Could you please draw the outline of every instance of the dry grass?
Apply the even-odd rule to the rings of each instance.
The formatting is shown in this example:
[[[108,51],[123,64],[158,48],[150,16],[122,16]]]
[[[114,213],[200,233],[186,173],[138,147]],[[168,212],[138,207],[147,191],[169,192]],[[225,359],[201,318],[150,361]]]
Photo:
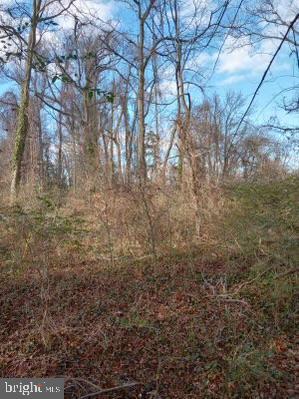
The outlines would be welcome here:
[[[240,185],[223,189],[207,188],[203,200],[201,235],[196,235],[192,202],[180,193],[149,187],[147,191],[91,193],[85,202],[73,194],[62,196],[55,193],[40,196],[22,208],[2,207],[0,212],[1,328],[0,370],[3,377],[64,375],[92,380],[103,388],[115,387],[125,381],[137,381],[143,384],[127,392],[110,393],[100,397],[131,398],[293,398],[299,393],[296,382],[298,354],[295,319],[297,273],[290,273],[297,265],[297,253],[295,246],[298,230],[296,210],[297,181],[292,179],[272,185]]]

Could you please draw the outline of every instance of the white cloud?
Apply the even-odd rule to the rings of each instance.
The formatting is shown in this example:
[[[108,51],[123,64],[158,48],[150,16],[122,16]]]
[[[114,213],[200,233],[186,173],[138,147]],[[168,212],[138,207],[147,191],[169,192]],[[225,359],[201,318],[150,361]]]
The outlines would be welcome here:
[[[212,8],[213,3],[209,0],[183,0],[181,6],[181,17],[184,21],[185,23],[187,22],[196,24],[208,22],[209,14]]]
[[[259,73],[265,70],[273,56],[279,44],[279,41],[274,39],[265,39],[258,48],[252,46],[247,43],[239,41],[232,43],[232,40],[228,40],[226,47],[220,55],[217,68],[218,72],[231,74],[232,73],[237,73],[247,71],[253,74]],[[278,58],[277,58],[271,69],[281,70],[286,69],[287,66],[286,62],[277,62]],[[278,57],[282,55],[286,57],[287,56],[285,48],[282,48]]]
[[[72,29],[74,25],[74,20],[73,16],[77,16],[82,22],[92,20],[90,21],[96,22],[96,20],[100,20],[105,21],[112,20],[116,10],[116,3],[112,0],[108,1],[100,0],[75,0],[74,4],[70,7],[69,12],[60,17],[58,21],[63,29]],[[68,1],[66,0],[66,5]]]
[[[216,53],[210,54],[206,52],[202,52],[195,57],[189,60],[187,63],[186,67],[191,69],[195,71],[195,70],[200,69],[204,67],[213,65],[216,60],[217,56],[217,54]]]
[[[160,80],[159,88],[161,92],[163,97],[166,98],[177,95],[176,94],[176,85],[175,74],[175,70],[174,65],[170,64],[164,68],[161,74],[162,78],[161,82]]]
[[[243,47],[235,49],[231,52],[224,52],[220,55],[218,67],[218,71],[221,73],[234,73],[248,70],[256,72],[259,72],[265,69],[270,59],[270,55],[263,53],[261,54],[253,53],[251,48],[247,47]]]
[[[50,43],[58,50],[61,46],[63,42],[63,36],[64,32],[74,27],[75,20],[74,16],[78,16],[82,22],[92,21],[95,25],[100,21],[107,21],[112,19],[117,10],[116,2],[113,0],[75,0],[74,4],[65,12],[54,20],[59,24],[59,29],[51,30],[38,29],[37,34],[38,40],[42,33],[42,43],[45,44]],[[16,0],[2,0],[0,7],[0,22],[17,27],[20,22],[20,19],[14,19],[4,11],[5,7],[16,4]],[[59,13],[65,7],[69,4],[70,0],[62,0],[59,2],[54,2],[49,4],[43,16],[52,16]],[[16,51],[18,48],[9,42],[4,40],[0,42],[0,57],[4,59],[7,52]],[[22,23],[24,23],[25,19],[22,19]]]
[[[221,73],[234,74],[247,72],[251,74],[255,74],[265,70],[269,63],[279,44],[279,40],[275,39],[264,39],[259,46],[252,46],[243,38],[235,39],[229,38],[223,51],[220,55],[217,70]],[[274,0],[274,6],[281,18],[289,23],[299,11],[299,0]],[[287,28],[277,24],[265,24],[263,34],[274,37],[282,38]],[[286,63],[277,62],[277,58],[275,63],[272,68],[282,70],[287,68]],[[286,55],[285,45],[279,55],[283,53]]]
[[[299,0],[279,0],[281,1],[276,1],[275,4],[279,14],[284,21],[290,22],[298,12],[299,10]]]
[[[174,96],[176,95],[176,83],[174,79],[171,80],[163,79],[159,87],[163,96],[165,97]]]
[[[224,80],[219,81],[219,84],[222,86],[226,86],[230,85],[235,84],[246,79],[247,75],[245,74],[241,75],[241,74],[239,75],[233,75],[229,77],[224,79]]]
[[[90,21],[96,25],[101,21],[105,22],[112,19],[115,14],[117,9],[116,4],[113,0],[75,0],[74,4],[71,6],[67,12],[55,19],[61,28],[61,31],[49,31],[43,33],[43,38],[46,42],[50,42],[53,46],[54,45],[58,48],[62,46],[61,35],[66,31],[74,29],[75,19],[76,15],[80,20],[82,22],[88,22]],[[55,13],[53,9],[48,12],[51,15]],[[68,4],[69,0],[64,0],[64,5]],[[90,26],[89,28],[90,30],[95,29]],[[88,29],[86,26],[86,30]]]
[[[193,28],[206,25],[208,22],[210,17],[210,13],[214,10],[212,9],[215,8],[215,4],[213,4],[213,0],[179,0],[178,4],[180,15],[182,31],[181,34],[186,34],[190,33],[190,28]],[[171,11],[168,11],[168,16],[171,21],[172,18]]]
[[[220,85],[232,85],[249,78],[251,80],[265,71],[276,49],[277,44],[272,41],[265,41],[257,53],[251,46],[246,46],[229,51],[225,51],[220,55],[217,68],[217,72],[225,78],[220,81]],[[285,62],[273,63],[271,71],[281,71],[289,69],[289,64]]]

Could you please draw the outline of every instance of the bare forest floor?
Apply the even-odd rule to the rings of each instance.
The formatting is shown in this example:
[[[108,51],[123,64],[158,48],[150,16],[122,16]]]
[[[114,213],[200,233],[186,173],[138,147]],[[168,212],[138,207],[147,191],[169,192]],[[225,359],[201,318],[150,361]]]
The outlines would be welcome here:
[[[224,224],[217,234],[210,230],[211,244],[195,247],[174,249],[166,253],[157,245],[157,256],[116,256],[108,251],[102,258],[97,244],[106,238],[93,228],[92,217],[85,209],[71,211],[62,207],[53,207],[52,200],[43,198],[43,205],[37,209],[1,207],[0,212],[0,343],[0,377],[23,377],[68,376],[66,398],[77,398],[98,390],[92,383],[103,389],[126,386],[94,397],[99,398],[154,398],[159,399],[214,398],[296,398],[299,394],[299,348],[296,336],[296,285],[298,281],[298,216],[297,212],[298,178],[269,185],[242,186],[226,189],[225,195],[239,207],[216,222]],[[224,231],[231,233],[224,237]]]

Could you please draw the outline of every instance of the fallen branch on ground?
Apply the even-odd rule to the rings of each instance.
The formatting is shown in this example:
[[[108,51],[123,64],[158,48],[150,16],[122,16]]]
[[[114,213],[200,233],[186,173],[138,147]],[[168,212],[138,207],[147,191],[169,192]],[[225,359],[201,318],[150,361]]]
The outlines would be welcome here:
[[[294,268],[292,269],[287,271],[283,273],[279,274],[277,276],[276,275],[274,279],[278,279],[289,275],[299,273],[299,268]]]
[[[115,387],[106,389],[99,390],[99,391],[88,394],[80,397],[79,399],[85,399],[100,395],[108,393],[115,392],[121,390],[129,389],[143,384],[136,382],[133,383],[131,383]]]

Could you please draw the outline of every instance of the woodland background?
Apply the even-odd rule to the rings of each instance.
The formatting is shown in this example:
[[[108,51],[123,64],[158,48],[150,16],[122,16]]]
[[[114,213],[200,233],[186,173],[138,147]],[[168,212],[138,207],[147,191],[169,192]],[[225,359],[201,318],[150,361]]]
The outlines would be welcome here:
[[[90,393],[95,397],[136,398],[295,398],[298,393],[298,343],[296,339],[296,285],[298,281],[298,56],[298,2],[229,0],[225,1],[139,0],[120,1],[121,18],[102,18],[102,2],[71,0],[9,1],[0,6],[0,245],[1,326],[0,371],[3,376],[66,376],[66,397],[81,398]],[[211,76],[216,73],[221,53],[249,47],[265,61],[264,46],[271,43],[256,89],[250,94],[210,86]],[[273,70],[280,61],[290,68],[284,84],[269,101],[275,101],[277,112],[262,119],[258,98],[267,95],[266,83],[275,77]]]

